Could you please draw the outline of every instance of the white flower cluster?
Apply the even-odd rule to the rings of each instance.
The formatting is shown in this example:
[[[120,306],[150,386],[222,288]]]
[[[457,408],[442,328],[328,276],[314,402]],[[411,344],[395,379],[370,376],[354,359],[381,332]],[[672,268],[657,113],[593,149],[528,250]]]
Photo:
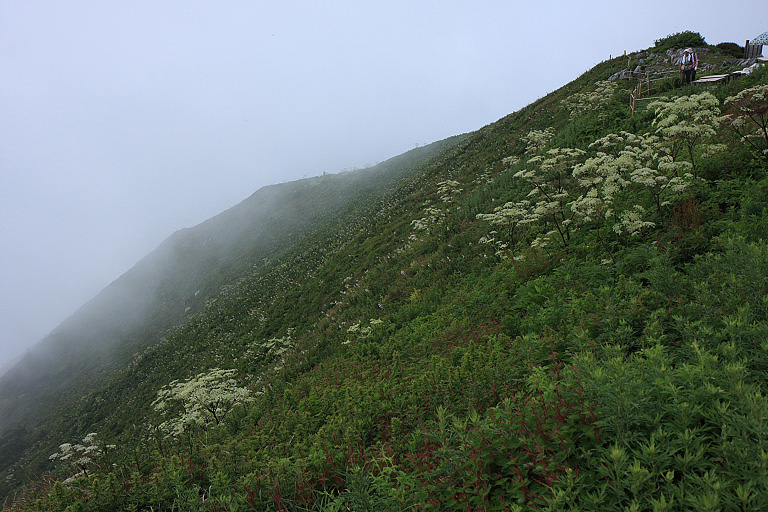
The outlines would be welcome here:
[[[649,108],[655,110],[656,117],[653,124],[657,127],[656,133],[663,137],[664,144],[667,148],[667,154],[673,162],[679,160],[679,152],[685,149],[695,175],[696,166],[695,155],[695,149],[716,135],[716,128],[721,121],[719,105],[719,100],[709,92],[679,97],[673,100],[659,100],[649,104]]]
[[[373,333],[376,327],[385,323],[380,319],[372,319],[369,320],[368,325],[364,326],[359,322],[350,326],[347,330],[347,332],[354,336],[341,343],[343,345],[350,345],[353,341],[370,337]]]
[[[424,212],[425,216],[419,219],[414,220],[410,223],[414,230],[421,231],[428,231],[433,224],[437,224],[445,218],[444,212],[439,208],[428,206]]]
[[[532,130],[520,138],[525,143],[526,147],[525,154],[534,154],[544,149],[554,134],[554,130],[551,126],[543,130]],[[516,156],[511,156],[504,159],[502,162],[507,165],[514,165],[519,161]]]
[[[596,115],[600,119],[607,117],[607,112],[606,107],[610,102],[617,89],[616,82],[600,81],[595,83],[594,89],[585,91],[572,95],[568,101],[568,106],[570,110],[570,118],[574,119],[586,114]]]
[[[535,247],[545,247],[551,244],[553,239],[558,238],[565,244],[570,234],[571,214],[566,207],[568,200],[573,167],[584,154],[582,150],[567,148],[554,148],[541,155],[536,156],[528,160],[530,167],[517,172],[514,177],[525,180],[533,185],[527,199],[515,202],[508,202],[489,213],[476,215],[478,219],[485,220],[496,226],[504,227],[510,240],[514,240],[515,229],[520,226],[542,223],[553,228],[535,239],[531,245]],[[496,239],[493,235],[480,238],[480,243],[496,245],[496,255],[504,258],[508,257],[509,248],[507,243]]]
[[[727,98],[724,103],[733,108],[735,112],[724,116],[723,119],[733,130],[756,150],[768,157],[768,83],[758,86],[745,89],[733,96]]]
[[[159,425],[159,429],[169,435],[178,437],[193,426],[205,427],[213,423],[219,424],[235,404],[248,402],[253,399],[249,390],[238,386],[235,370],[226,370],[215,368],[184,381],[174,380],[159,391],[152,406],[157,412],[170,417]]]
[[[524,200],[515,204],[522,209],[523,216],[519,224],[531,224],[535,222],[541,222],[550,228],[546,233],[537,237],[532,243],[532,247],[545,247],[550,245],[554,239],[559,239],[563,245],[567,245],[570,235],[573,212],[567,207],[573,186],[573,170],[585,154],[584,150],[569,148],[554,148],[547,151],[545,155],[539,155],[529,159],[528,164],[534,167],[517,172],[514,177],[528,181],[533,187],[527,197],[533,201]]]
[[[647,227],[655,227],[655,223],[643,220],[642,216],[645,212],[645,209],[640,205],[635,205],[632,209],[622,211],[619,215],[620,222],[614,224],[613,231],[619,234],[628,234],[631,236],[638,234],[641,230]]]
[[[441,200],[445,203],[453,203],[453,196],[460,193],[463,189],[459,187],[459,182],[452,180],[447,180],[438,183],[438,190],[437,192]]]
[[[592,143],[589,148],[597,149],[597,154],[574,168],[574,175],[582,188],[582,194],[569,205],[582,222],[598,221],[602,218],[608,219],[614,216],[613,205],[618,194],[626,188],[635,185],[641,187],[650,193],[656,201],[658,213],[661,213],[661,207],[669,205],[672,192],[677,195],[690,185],[694,177],[685,171],[692,165],[684,161],[674,161],[668,153],[663,140],[655,135],[636,135],[625,131],[618,134],[611,134]],[[613,228],[614,232],[635,234],[642,228],[655,226],[650,222],[625,222],[627,214],[636,218],[640,213],[636,207],[632,206],[629,213],[619,213],[620,220]]]
[[[440,207],[434,206],[428,200],[422,218],[416,219],[411,222],[411,226],[414,231],[429,233],[432,227],[442,223],[446,217],[447,210]],[[456,195],[464,190],[458,186],[461,184],[457,181],[449,179],[439,182],[437,192],[439,198],[441,202],[448,205],[452,204]],[[413,232],[408,239],[412,241],[416,241],[420,238]]]
[[[88,468],[98,464],[98,460],[104,455],[104,451],[110,449],[114,449],[116,445],[104,445],[99,442],[97,433],[93,432],[86,435],[79,444],[64,443],[59,446],[59,451],[49,456],[49,460],[57,460],[71,464],[78,472],[65,481],[68,483],[88,474]]]
[[[530,158],[527,167],[513,175],[533,186],[524,200],[508,202],[489,213],[478,213],[477,217],[504,231],[492,231],[480,239],[481,243],[496,246],[496,255],[508,259],[519,227],[544,227],[529,245],[534,248],[545,248],[555,243],[567,246],[572,229],[579,225],[594,222],[598,228],[607,221],[615,234],[634,236],[644,229],[654,227],[655,223],[647,219],[647,210],[635,201],[643,194],[628,194],[624,191],[645,192],[655,200],[657,214],[694,181],[694,151],[702,146],[711,150],[714,146],[705,144],[715,133],[719,111],[717,99],[708,92],[652,104],[656,110],[656,133],[639,135],[626,132],[608,135],[595,141],[589,146],[590,152],[569,148],[554,148]],[[545,132],[531,132],[525,138],[531,150],[543,148],[539,141],[546,139]]]

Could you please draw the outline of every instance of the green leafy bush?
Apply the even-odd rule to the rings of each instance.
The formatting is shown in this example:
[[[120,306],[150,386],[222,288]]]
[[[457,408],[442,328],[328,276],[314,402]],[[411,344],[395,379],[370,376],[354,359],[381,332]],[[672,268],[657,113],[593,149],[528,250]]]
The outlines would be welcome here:
[[[745,49],[744,47],[732,42],[721,42],[714,46],[721,50],[731,57],[738,58],[744,58]]]
[[[664,51],[668,49],[676,49],[690,47],[706,47],[707,45],[703,37],[700,33],[691,31],[684,31],[672,34],[660,39],[656,40],[654,46],[657,51]]]

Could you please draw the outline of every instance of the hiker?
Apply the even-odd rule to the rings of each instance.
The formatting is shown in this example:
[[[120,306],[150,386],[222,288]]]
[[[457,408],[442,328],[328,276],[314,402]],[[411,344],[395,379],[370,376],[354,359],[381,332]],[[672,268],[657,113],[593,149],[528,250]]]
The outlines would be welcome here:
[[[692,48],[686,48],[682,57],[680,65],[682,87],[689,84],[696,79],[696,72],[698,65],[698,57]]]

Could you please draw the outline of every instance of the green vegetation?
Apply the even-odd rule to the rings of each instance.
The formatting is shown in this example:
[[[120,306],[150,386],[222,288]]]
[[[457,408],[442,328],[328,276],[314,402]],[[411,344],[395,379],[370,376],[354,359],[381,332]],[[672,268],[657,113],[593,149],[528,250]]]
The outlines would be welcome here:
[[[655,49],[659,51],[665,51],[668,49],[676,49],[690,47],[697,47],[699,48],[708,46],[703,37],[700,33],[691,31],[684,31],[678,33],[672,34],[655,41]]]
[[[732,42],[722,42],[715,45],[718,49],[723,51],[728,55],[735,58],[743,58],[745,53],[745,47]]]
[[[717,88],[672,89],[631,117],[625,100],[633,82],[604,82],[623,64],[615,59],[601,64],[570,84],[487,127],[370,170],[320,178],[289,188],[284,200],[293,205],[335,204],[332,214],[305,220],[300,235],[284,240],[273,230],[276,251],[255,263],[242,253],[239,267],[213,266],[203,273],[213,292],[186,317],[69,407],[43,430],[24,428],[6,432],[4,439],[27,439],[28,451],[4,465],[4,477],[15,484],[25,463],[36,460],[41,472],[6,506],[10,510],[61,511],[134,510],[235,511],[576,510],[759,510],[768,508],[768,186],[764,113],[768,69]]]

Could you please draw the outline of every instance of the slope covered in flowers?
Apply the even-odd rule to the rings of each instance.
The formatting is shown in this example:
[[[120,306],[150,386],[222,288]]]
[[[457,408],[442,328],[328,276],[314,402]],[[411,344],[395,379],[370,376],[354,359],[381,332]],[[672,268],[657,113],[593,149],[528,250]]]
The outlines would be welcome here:
[[[630,116],[625,98],[631,84],[602,84],[621,63],[607,61],[549,96],[446,147],[382,194],[351,204],[337,222],[311,232],[289,248],[243,275],[102,387],[73,408],[55,443],[72,443],[93,431],[108,449],[82,469],[59,464],[52,476],[19,496],[12,508],[25,510],[497,510],[756,510],[768,507],[768,345],[768,181],[765,124],[768,72],[764,69],[719,88],[665,89],[662,98]]]

